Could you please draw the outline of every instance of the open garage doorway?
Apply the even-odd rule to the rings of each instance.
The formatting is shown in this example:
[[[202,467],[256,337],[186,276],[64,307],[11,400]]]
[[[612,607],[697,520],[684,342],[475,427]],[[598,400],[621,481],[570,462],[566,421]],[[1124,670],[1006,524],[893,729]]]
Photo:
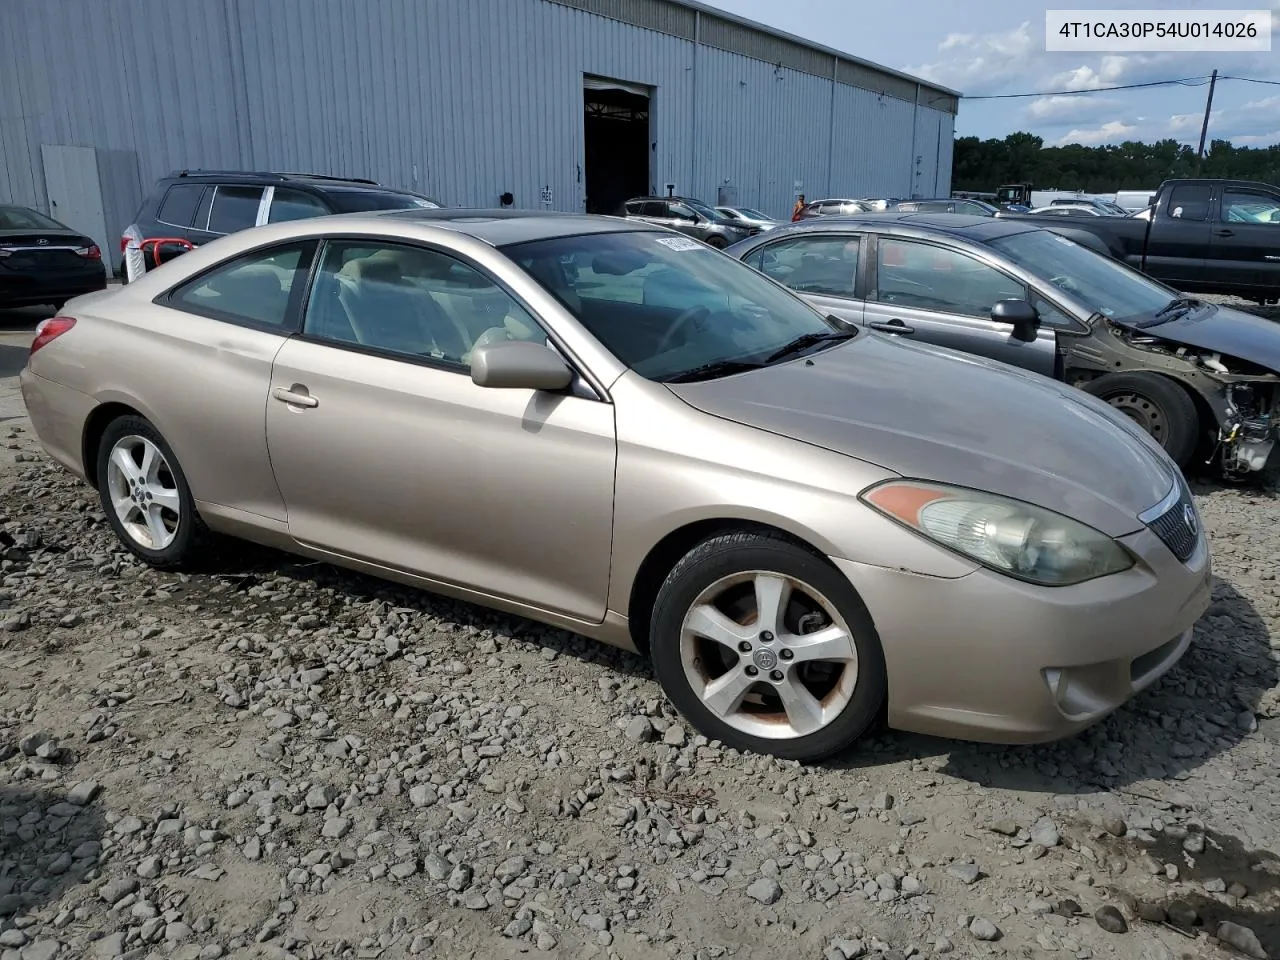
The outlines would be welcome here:
[[[616,214],[627,199],[648,194],[650,190],[650,121],[651,89],[644,86],[590,76],[584,76],[584,161],[586,213]]]

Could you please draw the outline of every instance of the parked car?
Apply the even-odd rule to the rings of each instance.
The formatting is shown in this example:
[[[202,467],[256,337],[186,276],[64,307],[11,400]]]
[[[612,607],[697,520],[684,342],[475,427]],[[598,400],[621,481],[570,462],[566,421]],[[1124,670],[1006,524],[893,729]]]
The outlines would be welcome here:
[[[1061,203],[1055,202],[1051,205],[1033,209],[1027,212],[1034,215],[1055,216],[1069,216],[1073,217],[1082,216],[1098,217],[1106,215],[1097,206],[1081,204]]]
[[[956,213],[980,216],[994,216],[999,213],[999,208],[979,200],[967,199],[938,198],[904,201],[899,201],[891,205],[889,209],[904,212]]]
[[[59,309],[67,299],[106,288],[107,276],[100,249],[92,239],[35,210],[20,206],[0,205],[0,308],[46,305]]]
[[[334,177],[311,174],[202,170],[182,170],[159,180],[122,236],[123,280],[132,281],[157,264],[221,236],[258,225],[334,214],[389,209],[439,208],[437,201],[417,193],[381,186],[372,180]]]
[[[727,252],[804,296],[819,309],[858,326],[987,357],[1069,383],[1109,403],[1151,434],[1180,466],[1187,467],[1197,451],[1217,457],[1226,474],[1247,476],[1265,468],[1280,432],[1280,324],[1187,297],[1118,262],[1023,220],[913,214],[884,214],[798,225],[735,246]]]
[[[1099,215],[1110,216],[1127,216],[1129,212],[1111,201],[1092,197],[1080,196],[1072,197],[1057,197],[1051,200],[1046,206],[1064,206],[1093,208]]]
[[[803,220],[828,216],[844,216],[870,211],[870,206],[858,200],[837,198],[819,200],[806,203],[797,216],[797,220]]]
[[[1255,182],[1217,179],[1166,180],[1155,193],[1155,202],[1148,217],[1072,218],[1072,225],[1099,237],[1113,256],[1159,280],[1185,291],[1236,295],[1262,303],[1280,302],[1280,188]],[[1049,222],[1043,217],[1031,217],[1032,222]]]
[[[746,207],[716,206],[715,211],[732,220],[743,222],[756,227],[762,231],[766,231],[781,225],[782,221],[778,221],[755,209]]]
[[[208,528],[519,614],[647,654],[667,695],[699,731],[736,748],[807,761],[844,749],[882,712],[901,729],[998,741],[1052,740],[1089,726],[1155,681],[1182,656],[1210,599],[1211,559],[1192,498],[1166,454],[1124,417],[1094,398],[996,363],[848,329],[746,266],[678,232],[618,218],[494,211],[420,210],[269,225],[235,235],[166,263],[132,285],[77,300],[41,328],[20,381],[35,431],[50,455],[96,487],[110,526],[128,550],[160,569],[199,560]],[[644,291],[672,283],[717,291],[726,307],[647,304]]]
[[[761,227],[722,214],[698,200],[681,197],[643,197],[625,201],[622,214],[628,220],[669,228],[702,241],[713,247],[720,249],[761,232]]]

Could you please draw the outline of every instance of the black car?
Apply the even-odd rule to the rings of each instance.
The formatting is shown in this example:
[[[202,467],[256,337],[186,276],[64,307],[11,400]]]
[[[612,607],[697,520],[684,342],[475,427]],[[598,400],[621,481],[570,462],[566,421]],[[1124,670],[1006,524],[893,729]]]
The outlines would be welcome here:
[[[383,186],[367,179],[341,178],[312,174],[232,171],[183,170],[160,179],[121,238],[125,279],[135,278],[165,259],[224,235],[259,225],[336,214],[382,210],[441,207],[435,200],[412,192]]]
[[[59,308],[67,299],[106,288],[107,276],[100,249],[92,239],[37,211],[21,206],[0,206],[0,308],[44,304]]]
[[[673,197],[640,197],[625,201],[620,214],[626,218],[666,227],[679,231],[717,248],[722,248],[762,232],[757,224],[732,219],[694,198]]]
[[[725,251],[789,288],[823,312],[851,326],[981,356],[1065,382],[1114,406],[1153,436],[1180,466],[1215,460],[1227,475],[1243,476],[1264,471],[1280,438],[1280,324],[1187,296],[1109,257],[1022,218],[896,212],[806,221],[743,242]]]

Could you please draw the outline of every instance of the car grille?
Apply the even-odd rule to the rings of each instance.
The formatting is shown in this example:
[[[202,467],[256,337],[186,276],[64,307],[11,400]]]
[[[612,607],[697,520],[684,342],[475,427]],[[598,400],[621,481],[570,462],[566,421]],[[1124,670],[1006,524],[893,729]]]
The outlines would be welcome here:
[[[1178,480],[1180,496],[1171,507],[1148,522],[1149,527],[1180,561],[1186,562],[1194,553],[1199,540],[1200,521],[1190,492],[1183,480]]]

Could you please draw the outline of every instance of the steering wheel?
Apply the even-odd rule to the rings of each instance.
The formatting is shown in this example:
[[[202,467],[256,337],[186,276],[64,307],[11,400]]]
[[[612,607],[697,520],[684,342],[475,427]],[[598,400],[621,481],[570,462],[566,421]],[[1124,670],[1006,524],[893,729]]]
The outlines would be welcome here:
[[[655,352],[662,353],[667,350],[674,335],[690,323],[701,321],[710,314],[709,308],[704,305],[696,305],[681,312],[671,323],[660,339]]]

